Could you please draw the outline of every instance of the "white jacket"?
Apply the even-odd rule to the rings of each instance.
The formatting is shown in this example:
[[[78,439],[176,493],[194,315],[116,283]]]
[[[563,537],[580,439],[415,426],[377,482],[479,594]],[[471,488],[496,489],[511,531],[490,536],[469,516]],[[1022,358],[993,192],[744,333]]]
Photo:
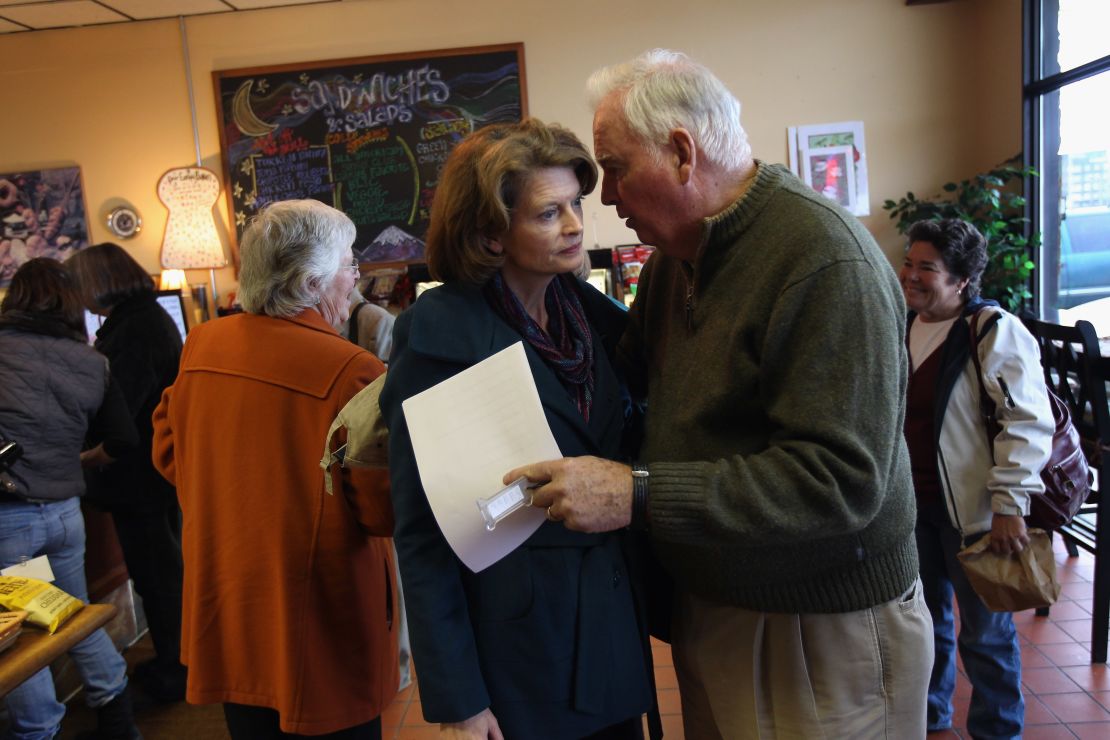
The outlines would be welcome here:
[[[967,357],[951,388],[940,427],[937,446],[939,474],[950,519],[964,537],[990,530],[993,513],[1028,515],[1031,495],[1045,491],[1039,474],[1049,459],[1055,424],[1048,400],[1038,344],[1018,318],[993,305],[979,315],[980,339],[978,347],[986,393],[995,402],[1001,430],[994,441],[992,459],[983,418],[980,413],[980,396],[975,367],[968,352],[969,339],[955,343]],[[968,338],[970,314],[957,321],[947,341],[949,351],[953,351],[953,334],[959,330]],[[992,327],[992,315],[999,316]]]

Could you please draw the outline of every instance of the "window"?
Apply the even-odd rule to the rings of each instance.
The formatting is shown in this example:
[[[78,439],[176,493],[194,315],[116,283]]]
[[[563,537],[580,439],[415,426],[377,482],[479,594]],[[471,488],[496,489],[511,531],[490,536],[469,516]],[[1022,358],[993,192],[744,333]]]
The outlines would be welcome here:
[[[1039,314],[1055,320],[1058,309],[1069,309],[1110,296],[1110,33],[1110,3],[1105,0],[1025,0],[1025,115],[1026,161],[1041,174],[1031,182],[1030,205],[1034,230],[1040,230],[1043,240],[1040,255],[1036,255],[1038,280],[1034,288]],[[1110,322],[1110,300],[1105,311]]]

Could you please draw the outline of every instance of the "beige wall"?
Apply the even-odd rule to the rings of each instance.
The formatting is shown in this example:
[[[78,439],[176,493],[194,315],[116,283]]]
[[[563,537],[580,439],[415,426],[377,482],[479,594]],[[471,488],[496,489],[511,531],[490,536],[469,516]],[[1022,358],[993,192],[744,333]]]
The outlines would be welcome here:
[[[943,182],[975,173],[1020,151],[1021,22],[1019,0],[959,0],[909,8],[900,0],[564,0],[560,3],[519,0],[350,0],[340,3],[188,18],[186,22],[203,164],[222,174],[211,75],[215,69],[524,41],[530,113],[547,120],[561,122],[589,141],[591,116],[583,101],[583,82],[593,68],[622,60],[655,45],[685,50],[711,67],[737,93],[757,157],[785,162],[787,126],[850,120],[864,121],[869,165],[872,216],[863,219],[894,261],[902,247],[880,204],[907,191],[934,194]],[[137,207],[144,219],[143,233],[125,244],[146,268],[156,273],[166,212],[155,196],[155,183],[166,169],[194,164],[195,158],[179,23],[170,20],[0,36],[0,88],[5,92],[0,114],[0,172],[77,164],[82,168],[94,242],[110,239],[102,217],[123,199]],[[604,246],[636,239],[594,195],[586,202],[587,240]],[[234,284],[231,269],[218,272],[221,293]],[[220,197],[221,232],[226,242],[226,206]],[[192,273],[191,282],[204,281],[206,273]]]

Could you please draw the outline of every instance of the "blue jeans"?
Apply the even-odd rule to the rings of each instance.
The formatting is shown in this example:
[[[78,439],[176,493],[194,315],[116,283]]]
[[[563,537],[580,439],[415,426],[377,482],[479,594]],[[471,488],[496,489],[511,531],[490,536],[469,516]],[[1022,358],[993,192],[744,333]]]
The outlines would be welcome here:
[[[972,689],[967,728],[973,738],[1020,738],[1023,730],[1024,702],[1021,690],[1020,648],[1011,613],[991,612],[972,589],[956,556],[961,547],[960,533],[949,525],[919,519],[915,527],[925,599],[933,619],[935,655],[928,696],[927,725],[930,730],[951,727],[952,697],[956,682],[955,637],[952,599],[954,594],[959,607],[960,623],[958,646]],[[968,537],[968,543],[975,541],[979,537]]]
[[[55,503],[0,502],[0,567],[7,567],[28,558],[46,554],[55,577],[54,585],[83,601],[88,601],[84,564],[85,546],[85,526],[78,499],[73,498]],[[24,740],[48,740],[58,733],[66,707],[56,699],[52,675],[48,668],[40,671],[6,696],[10,720],[9,737]],[[95,708],[104,705],[124,691],[127,683],[125,662],[104,630],[99,629],[69,651],[82,678],[88,705]]]

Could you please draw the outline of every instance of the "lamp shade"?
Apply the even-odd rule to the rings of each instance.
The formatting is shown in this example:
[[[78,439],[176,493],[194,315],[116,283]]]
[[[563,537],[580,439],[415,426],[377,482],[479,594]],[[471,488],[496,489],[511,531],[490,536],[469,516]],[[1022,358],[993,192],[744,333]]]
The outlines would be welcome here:
[[[216,173],[201,166],[170,169],[160,178],[157,188],[158,197],[169,211],[161,251],[161,265],[169,269],[203,269],[223,267],[228,263],[216,227],[213,209],[220,192],[220,184]]]

